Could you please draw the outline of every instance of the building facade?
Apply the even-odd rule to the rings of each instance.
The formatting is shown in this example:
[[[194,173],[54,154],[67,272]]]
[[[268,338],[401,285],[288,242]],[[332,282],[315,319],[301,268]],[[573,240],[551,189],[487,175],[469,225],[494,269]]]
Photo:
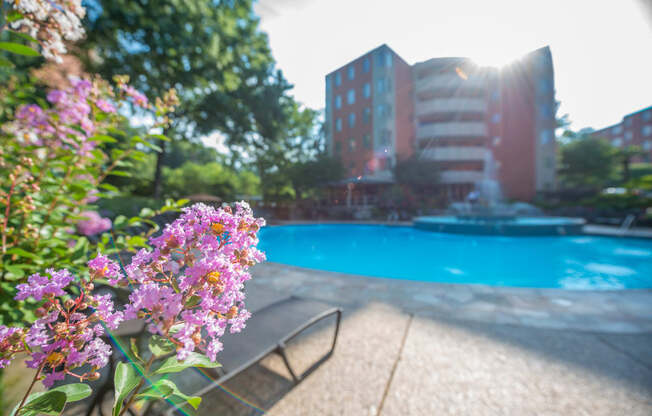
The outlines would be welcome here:
[[[411,66],[387,46],[383,45],[326,75],[326,120],[327,144],[330,154],[340,160],[354,182],[392,181],[392,170],[397,161],[414,155],[420,159],[435,161],[440,171],[439,190],[445,193],[449,201],[463,200],[481,181],[495,180],[499,182],[506,197],[513,199],[530,200],[540,191],[553,189],[555,185],[555,142],[554,138],[555,116],[554,83],[551,54],[547,47],[534,51],[508,67],[501,69],[479,67],[467,58],[435,58]]]
[[[590,135],[597,138],[603,138],[608,140],[616,147],[622,148],[628,146],[639,146],[645,153],[643,160],[647,162],[652,162],[652,105],[641,110],[625,115],[620,123],[613,125],[595,131]]]

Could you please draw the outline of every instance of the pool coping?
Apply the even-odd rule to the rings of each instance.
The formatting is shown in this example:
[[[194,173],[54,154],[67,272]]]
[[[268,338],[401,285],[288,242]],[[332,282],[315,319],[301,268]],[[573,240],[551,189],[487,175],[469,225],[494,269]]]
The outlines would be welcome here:
[[[289,294],[317,299],[342,305],[357,305],[375,302],[388,303],[410,313],[428,316],[501,324],[557,329],[617,333],[637,333],[652,332],[652,289],[594,290],[569,290],[557,288],[534,288],[434,282],[372,277],[313,269],[278,263],[267,262],[254,267],[250,284]]]

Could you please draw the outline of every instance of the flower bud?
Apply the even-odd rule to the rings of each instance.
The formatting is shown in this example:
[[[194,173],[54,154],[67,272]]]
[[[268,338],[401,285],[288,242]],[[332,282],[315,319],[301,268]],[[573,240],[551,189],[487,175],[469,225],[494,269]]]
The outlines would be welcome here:
[[[43,307],[40,307],[36,309],[35,314],[39,318],[44,316],[47,314],[47,310]]]
[[[99,372],[95,372],[90,374],[86,378],[90,381],[98,380],[100,377],[101,376]]]
[[[75,305],[75,302],[71,299],[69,299],[64,302],[64,307],[69,310]]]

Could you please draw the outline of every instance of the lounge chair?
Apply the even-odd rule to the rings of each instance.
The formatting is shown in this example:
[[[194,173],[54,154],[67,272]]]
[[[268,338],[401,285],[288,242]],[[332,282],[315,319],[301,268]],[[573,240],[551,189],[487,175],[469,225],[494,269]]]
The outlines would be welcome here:
[[[224,346],[223,351],[218,354],[218,360],[222,366],[212,371],[215,380],[197,391],[192,395],[201,396],[257,363],[271,353],[280,355],[294,383],[298,384],[333,355],[338,335],[341,318],[341,309],[318,301],[291,296],[270,302],[259,299],[253,302],[259,307],[253,311],[245,330],[237,334],[225,334],[221,340]],[[299,375],[293,368],[286,353],[286,344],[314,325],[328,318],[335,318],[335,327],[330,350]],[[175,413],[176,408],[170,408],[166,414],[171,415]],[[249,293],[248,300],[254,298]]]
[[[226,333],[221,339],[224,349],[218,355],[218,360],[222,366],[215,369],[208,370],[214,380],[191,395],[201,396],[257,363],[271,353],[277,353],[282,359],[294,383],[297,384],[314,371],[333,354],[338,336],[342,309],[317,301],[294,296],[282,297],[269,291],[247,290],[247,306],[252,312],[252,316],[247,322],[245,330],[237,334]],[[295,372],[286,353],[286,344],[314,325],[329,318],[335,318],[335,327],[331,346],[328,352],[299,375]],[[110,376],[104,385],[99,388],[88,409],[87,416],[97,407],[102,416],[101,405],[105,395],[113,386],[112,374],[115,365],[112,358],[109,365]],[[113,335],[134,337],[143,332],[144,325],[141,320],[125,322]],[[177,408],[167,409],[167,414],[172,415]],[[121,358],[116,351],[114,358]]]

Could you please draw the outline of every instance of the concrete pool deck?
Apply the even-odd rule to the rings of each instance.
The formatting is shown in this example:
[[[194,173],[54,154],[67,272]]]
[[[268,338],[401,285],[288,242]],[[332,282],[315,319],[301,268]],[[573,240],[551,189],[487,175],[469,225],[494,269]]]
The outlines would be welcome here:
[[[344,312],[341,333],[334,356],[297,387],[292,385],[280,359],[273,355],[226,383],[226,388],[273,415],[652,415],[652,289],[615,292],[587,292],[452,285],[373,278],[311,270],[266,262],[253,268],[254,279],[247,283],[255,288],[319,299],[343,306]],[[294,365],[305,368],[327,346],[331,328],[325,328],[309,335],[290,347],[289,355]],[[241,403],[228,394],[217,392],[205,396],[201,414],[256,415],[262,413]]]

